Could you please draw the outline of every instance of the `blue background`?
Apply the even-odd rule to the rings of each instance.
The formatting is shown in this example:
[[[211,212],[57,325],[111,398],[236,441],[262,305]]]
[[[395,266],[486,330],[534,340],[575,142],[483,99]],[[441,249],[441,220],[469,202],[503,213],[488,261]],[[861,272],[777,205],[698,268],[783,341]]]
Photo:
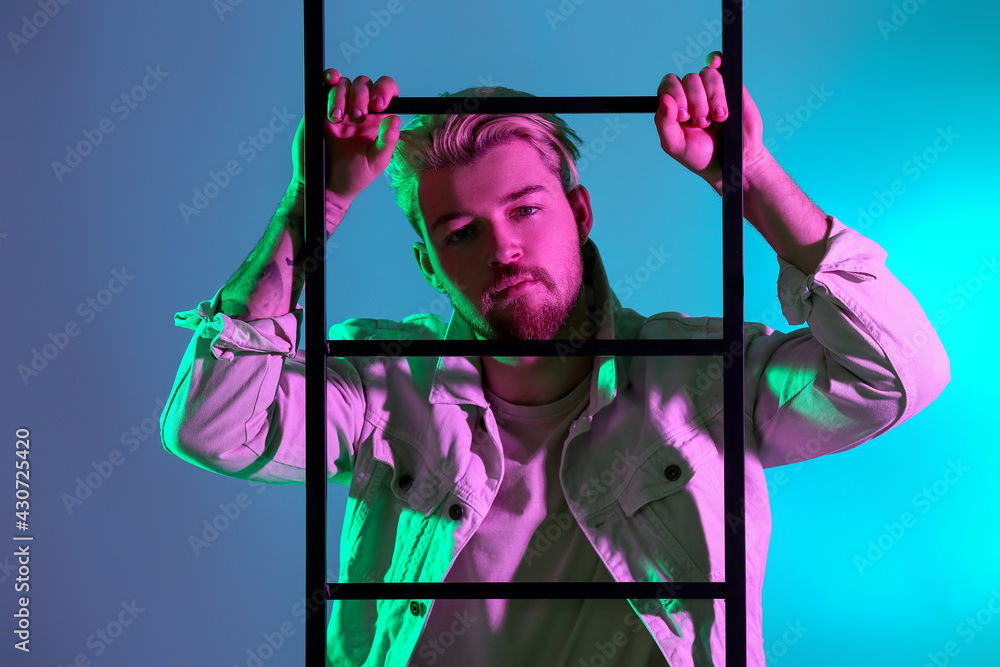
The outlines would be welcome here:
[[[302,665],[304,632],[295,608],[304,587],[304,489],[300,486],[258,486],[208,473],[164,452],[150,423],[169,391],[190,331],[173,327],[172,315],[210,297],[235,271],[264,231],[290,177],[290,147],[302,106],[301,9],[295,2],[69,3],[28,29],[39,1],[15,0],[0,8],[4,151],[0,265],[4,315],[0,460],[0,505],[13,536],[15,428],[31,429],[31,634],[31,655],[13,650],[14,546],[0,547],[0,662],[6,665],[68,665],[81,653],[95,665],[247,665],[267,634],[291,627],[292,634],[264,664]],[[881,243],[891,268],[931,315],[951,357],[953,381],[933,406],[882,438],[846,453],[771,472],[774,528],[764,593],[765,643],[771,665],[925,665],[993,665],[1000,650],[1000,606],[1000,567],[997,563],[994,338],[1000,281],[993,280],[998,216],[986,200],[996,181],[998,74],[990,27],[1000,20],[994,2],[847,0],[835,3],[749,2],[746,8],[745,76],[776,158],[822,209]],[[565,1],[482,3],[403,0],[385,26],[371,23],[389,4],[375,0],[327,8],[327,62],[348,74],[393,75],[405,95],[435,95],[487,81],[544,95],[652,95],[664,73],[696,71],[720,44],[718,3]],[[644,265],[651,245],[673,254],[624,304],[643,313],[721,314],[720,199],[710,188],[663,154],[650,116],[618,118],[625,128],[581,173],[596,210],[593,233],[613,283]],[[382,178],[359,198],[332,242],[327,322],[358,316],[400,318],[412,312],[446,312],[440,296],[424,283],[412,259],[412,233]],[[746,237],[746,318],[788,329],[776,307],[774,253],[748,225]],[[232,159],[241,169],[199,214],[185,221],[179,209]],[[196,554],[188,540],[244,492],[250,502],[216,539]],[[80,329],[41,372],[24,380],[17,369],[72,323]],[[249,161],[239,145],[268,126],[276,108],[296,117]],[[114,127],[70,172],[57,174],[52,165],[101,125]],[[80,503],[68,506],[64,499],[118,450],[121,463]],[[334,572],[346,488],[330,485],[330,570]],[[167,73],[125,117],[115,100],[141,83],[148,67]],[[111,645],[95,638],[132,600],[142,611]],[[115,270],[135,277],[98,312],[79,307],[107,287]],[[607,117],[567,117],[585,141],[599,137]],[[897,539],[888,530],[906,511],[916,519]],[[940,130],[957,136],[944,152],[933,147]],[[926,153],[933,163],[914,171],[912,156]],[[968,468],[959,478],[944,475],[951,465]],[[935,502],[914,500],[927,487]],[[964,620],[979,613],[979,631]]]

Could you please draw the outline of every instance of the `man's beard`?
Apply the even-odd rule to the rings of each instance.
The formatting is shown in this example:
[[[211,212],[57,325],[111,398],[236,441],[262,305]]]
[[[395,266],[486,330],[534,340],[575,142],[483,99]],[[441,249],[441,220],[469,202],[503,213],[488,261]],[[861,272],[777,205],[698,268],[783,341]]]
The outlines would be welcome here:
[[[575,306],[582,286],[582,258],[578,253],[571,267],[569,285],[573,286],[571,294],[559,293],[555,282],[547,271],[540,269],[526,271],[514,269],[509,273],[519,276],[529,276],[540,283],[531,290],[537,293],[544,290],[545,294],[538,305],[532,305],[531,299],[537,299],[539,295],[528,293],[497,304],[489,292],[485,293],[477,310],[466,300],[460,296],[449,295],[457,311],[470,325],[475,333],[483,339],[522,340],[552,340]]]

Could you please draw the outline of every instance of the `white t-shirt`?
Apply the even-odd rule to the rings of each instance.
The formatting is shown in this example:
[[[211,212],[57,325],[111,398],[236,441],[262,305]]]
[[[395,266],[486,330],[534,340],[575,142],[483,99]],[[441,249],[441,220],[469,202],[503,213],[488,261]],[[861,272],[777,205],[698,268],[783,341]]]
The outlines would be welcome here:
[[[588,405],[591,376],[559,401],[543,406],[521,406],[508,403],[483,386],[498,423],[505,462],[504,480],[484,521],[457,558],[445,582],[614,581],[571,514],[558,479],[560,458],[569,427]],[[409,665],[413,667],[428,665],[492,666],[497,665],[540,665],[546,667],[647,667],[667,664],[645,626],[626,600],[454,600],[436,599]]]

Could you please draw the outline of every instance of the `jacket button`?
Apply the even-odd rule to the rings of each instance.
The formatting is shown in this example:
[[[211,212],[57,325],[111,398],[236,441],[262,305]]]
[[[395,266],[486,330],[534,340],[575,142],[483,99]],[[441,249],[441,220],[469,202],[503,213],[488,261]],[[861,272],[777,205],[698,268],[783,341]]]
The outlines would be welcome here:
[[[670,464],[665,468],[664,473],[666,479],[670,481],[675,481],[681,477],[682,472],[680,466],[674,464]]]
[[[463,511],[462,506],[456,503],[452,505],[449,509],[449,514],[452,519],[457,520],[461,519],[463,515]]]
[[[411,600],[409,607],[410,613],[415,616],[423,616],[425,608],[424,603],[416,600]]]
[[[409,475],[403,475],[399,481],[399,488],[403,491],[408,490],[411,486],[413,482],[413,477]]]

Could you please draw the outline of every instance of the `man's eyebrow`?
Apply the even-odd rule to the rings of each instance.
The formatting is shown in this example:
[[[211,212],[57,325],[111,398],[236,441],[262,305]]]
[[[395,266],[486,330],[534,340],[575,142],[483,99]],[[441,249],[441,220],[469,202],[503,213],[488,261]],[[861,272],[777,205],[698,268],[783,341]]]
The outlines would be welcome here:
[[[501,198],[499,202],[501,205],[510,203],[530,194],[538,192],[548,193],[550,191],[544,185],[538,184],[533,185],[529,185],[516,191],[509,193]],[[471,217],[471,212],[461,210],[443,214],[437,217],[429,228],[431,232],[440,225],[464,217]]]

